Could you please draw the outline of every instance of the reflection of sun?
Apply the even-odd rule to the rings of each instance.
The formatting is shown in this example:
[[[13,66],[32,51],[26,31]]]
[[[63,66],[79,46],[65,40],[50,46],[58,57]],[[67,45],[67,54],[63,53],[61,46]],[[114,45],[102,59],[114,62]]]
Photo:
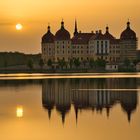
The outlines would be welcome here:
[[[17,25],[16,23],[16,30],[22,30],[23,27],[22,24],[18,23]]]
[[[18,106],[16,109],[16,116],[19,118],[23,117],[23,107],[22,106]]]

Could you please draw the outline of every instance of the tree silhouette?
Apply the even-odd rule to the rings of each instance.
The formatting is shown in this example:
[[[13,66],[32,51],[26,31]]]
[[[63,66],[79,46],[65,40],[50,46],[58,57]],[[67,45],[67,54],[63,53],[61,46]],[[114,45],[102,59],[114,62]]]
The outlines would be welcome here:
[[[33,60],[31,59],[29,59],[27,65],[30,69],[33,69]]]
[[[75,58],[74,60],[74,64],[77,69],[80,65],[80,63],[79,58]]]
[[[39,61],[39,65],[41,69],[43,69],[44,63],[43,59],[40,59]]]
[[[50,67],[52,67],[52,60],[50,58],[47,62],[47,65]]]
[[[91,58],[89,61],[89,65],[91,69],[92,68],[95,66],[95,62],[94,59]]]
[[[65,65],[66,67],[66,63],[64,59],[60,59],[59,61],[58,59],[58,63],[61,68],[62,70]]]

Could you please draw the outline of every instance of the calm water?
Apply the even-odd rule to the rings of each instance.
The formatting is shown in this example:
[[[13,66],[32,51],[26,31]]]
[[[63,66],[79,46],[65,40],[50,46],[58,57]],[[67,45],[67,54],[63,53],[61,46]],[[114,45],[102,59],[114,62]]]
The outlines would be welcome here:
[[[0,139],[5,140],[73,140],[117,140],[140,140],[140,105],[139,107],[140,94],[140,75],[137,75],[134,77],[129,76],[124,78],[114,78],[114,76],[109,78],[101,78],[96,77],[92,78],[85,78],[81,77],[69,79],[67,76],[60,79],[58,77],[51,79],[39,78],[29,78],[24,75],[25,79],[19,80],[15,80],[15,78],[8,80],[0,80]],[[21,79],[20,78],[19,74],[17,79]]]

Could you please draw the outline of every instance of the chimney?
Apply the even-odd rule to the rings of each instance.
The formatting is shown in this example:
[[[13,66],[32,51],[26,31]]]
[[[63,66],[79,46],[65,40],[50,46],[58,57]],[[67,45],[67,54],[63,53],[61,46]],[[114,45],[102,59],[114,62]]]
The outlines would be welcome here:
[[[96,31],[96,36],[98,33],[98,31]]]
[[[102,34],[102,30],[99,30],[99,33]]]

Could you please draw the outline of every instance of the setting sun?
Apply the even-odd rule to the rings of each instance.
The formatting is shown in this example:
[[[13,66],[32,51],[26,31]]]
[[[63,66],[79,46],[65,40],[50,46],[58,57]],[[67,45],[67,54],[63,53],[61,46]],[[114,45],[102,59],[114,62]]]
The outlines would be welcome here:
[[[23,27],[22,24],[16,24],[16,30],[22,30]]]

